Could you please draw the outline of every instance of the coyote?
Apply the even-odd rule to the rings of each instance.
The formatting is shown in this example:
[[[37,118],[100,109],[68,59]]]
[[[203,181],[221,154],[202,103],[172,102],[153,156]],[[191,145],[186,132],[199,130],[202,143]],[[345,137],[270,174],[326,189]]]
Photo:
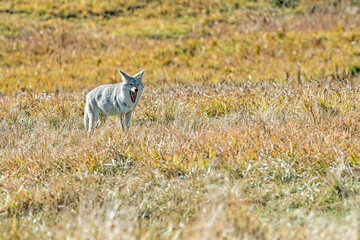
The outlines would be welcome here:
[[[97,122],[96,128],[105,122],[108,116],[113,115],[118,115],[120,120],[122,130],[125,131],[124,122],[124,115],[126,122],[126,129],[129,129],[132,111],[134,111],[139,101],[144,88],[142,81],[144,70],[141,71],[133,76],[131,76],[119,70],[122,79],[122,83],[102,85],[92,90],[87,94],[84,113],[84,124],[89,136],[92,134],[95,122]]]

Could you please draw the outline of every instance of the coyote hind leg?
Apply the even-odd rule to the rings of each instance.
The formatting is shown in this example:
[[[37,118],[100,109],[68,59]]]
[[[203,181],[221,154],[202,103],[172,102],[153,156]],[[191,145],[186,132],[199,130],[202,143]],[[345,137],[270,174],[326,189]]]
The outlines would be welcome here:
[[[91,107],[87,101],[85,104],[84,115],[84,117],[83,122],[84,120],[84,125],[86,132],[89,128],[89,124],[90,118],[89,120],[89,115],[91,112]]]
[[[84,121],[83,119],[84,123],[85,131],[87,131],[89,126],[89,118],[87,113],[85,110],[84,115]]]
[[[95,109],[93,108],[88,114],[89,122],[88,131],[88,135],[91,136],[91,134],[92,134],[95,122],[98,120],[99,110],[100,109]]]
[[[99,117],[97,122],[96,127],[99,127],[105,123],[107,119],[107,115],[106,115],[101,112],[99,112]]]

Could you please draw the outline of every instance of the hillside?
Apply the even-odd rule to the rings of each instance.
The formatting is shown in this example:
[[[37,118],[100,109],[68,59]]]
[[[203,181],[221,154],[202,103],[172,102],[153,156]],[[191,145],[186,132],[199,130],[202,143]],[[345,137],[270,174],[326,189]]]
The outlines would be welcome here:
[[[41,0],[27,1],[14,0],[0,2],[0,239],[7,239],[291,239],[359,239],[360,115],[360,1],[257,0],[197,1],[121,1],[45,1]],[[82,120],[86,93],[96,86],[120,81],[119,69],[133,74],[145,68],[144,81],[145,91],[132,120],[132,127],[128,133],[122,133],[117,118],[112,118],[90,138],[86,135]]]

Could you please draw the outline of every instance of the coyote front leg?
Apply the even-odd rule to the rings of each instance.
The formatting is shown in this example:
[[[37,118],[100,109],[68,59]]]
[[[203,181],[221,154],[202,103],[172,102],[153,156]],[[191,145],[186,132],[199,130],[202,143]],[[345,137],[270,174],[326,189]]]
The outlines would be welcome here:
[[[121,124],[121,126],[123,133],[125,131],[124,124],[124,114],[122,111],[119,115],[119,119]]]
[[[127,112],[125,115],[127,129],[131,128],[130,127],[131,113],[132,112]]]

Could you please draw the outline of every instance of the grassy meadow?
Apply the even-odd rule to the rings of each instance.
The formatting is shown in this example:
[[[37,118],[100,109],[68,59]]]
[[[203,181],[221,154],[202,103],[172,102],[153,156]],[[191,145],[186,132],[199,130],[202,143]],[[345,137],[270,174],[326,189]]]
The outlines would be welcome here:
[[[30,1],[0,1],[0,239],[360,239],[360,2],[356,0],[268,0],[184,1],[174,0],[144,1],[128,0],[98,1],[94,0]],[[90,138],[86,135],[82,120],[86,93],[96,86],[121,81],[118,69],[133,74],[145,68],[144,80],[145,90],[132,119],[131,131],[123,133],[117,118],[111,118]]]

